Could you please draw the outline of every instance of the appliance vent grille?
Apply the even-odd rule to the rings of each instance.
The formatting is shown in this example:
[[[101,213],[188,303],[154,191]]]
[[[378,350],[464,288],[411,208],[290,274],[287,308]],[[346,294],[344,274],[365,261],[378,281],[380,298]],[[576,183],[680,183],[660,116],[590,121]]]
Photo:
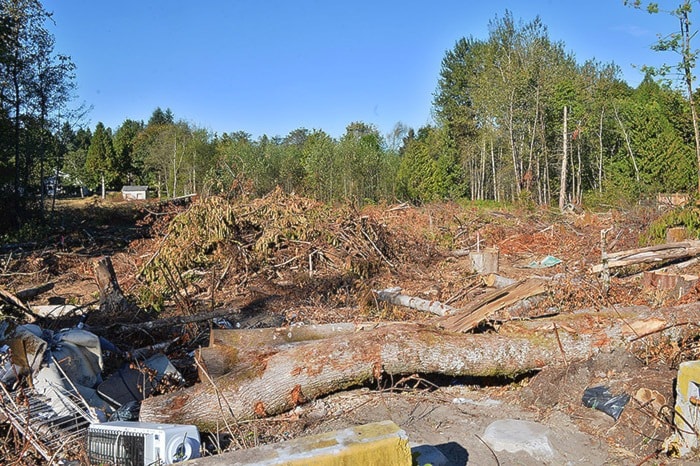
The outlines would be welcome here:
[[[122,431],[116,430],[98,430],[88,429],[88,445],[89,459],[91,464],[110,464],[116,466],[131,466],[144,464],[145,440],[145,434],[137,432]]]

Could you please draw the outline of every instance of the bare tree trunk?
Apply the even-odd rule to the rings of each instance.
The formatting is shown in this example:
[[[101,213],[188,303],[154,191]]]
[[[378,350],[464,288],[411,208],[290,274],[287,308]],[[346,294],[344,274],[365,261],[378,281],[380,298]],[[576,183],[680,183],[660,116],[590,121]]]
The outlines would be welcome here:
[[[540,338],[534,343],[525,338],[504,338],[493,335],[473,335],[451,334],[415,324],[402,324],[367,332],[362,332],[295,346],[267,357],[263,356],[214,381],[215,385],[206,381],[184,390],[144,400],[139,417],[142,421],[195,424],[204,430],[213,430],[225,419],[233,422],[279,414],[307,401],[338,391],[379,379],[385,374],[442,373],[455,376],[468,374],[476,376],[513,375],[538,369],[545,365],[545,361],[556,361],[559,350],[555,338]],[[570,348],[572,353],[584,358],[587,353]],[[572,344],[571,339],[563,338],[563,344]]]
[[[628,134],[621,119],[620,119],[618,111],[616,107],[613,107],[616,118],[623,134],[627,149],[631,159],[635,173],[635,180],[639,183],[640,179],[639,172],[633,150],[632,149],[630,139]]]
[[[498,192],[498,185],[496,169],[495,156],[492,136],[490,139],[490,149],[491,161],[493,180],[493,191],[494,189],[493,198],[495,201],[499,201]]]
[[[604,106],[601,110],[601,113],[599,123],[599,149],[598,172],[598,189],[602,194],[603,188],[603,159],[604,155],[603,136],[603,122],[605,109]]]
[[[683,42],[682,49],[682,61],[684,73],[684,78],[687,88],[693,126],[697,162],[698,166],[698,190],[700,193],[700,130],[697,112],[695,105],[693,87],[693,72],[692,67],[695,56],[695,52],[691,50],[691,46],[690,42],[692,37],[689,31],[689,25],[688,10],[682,10],[680,20],[681,33]]]
[[[563,152],[560,179],[559,206],[560,211],[564,211],[566,205],[567,177],[568,149],[568,132],[567,128],[568,110],[567,106],[564,106],[563,113]]]
[[[509,121],[508,125],[509,137],[511,148],[511,154],[512,158],[515,182],[515,194],[514,199],[518,197],[520,193],[521,187],[522,173],[520,173],[517,152],[514,129],[514,102],[514,95],[515,91],[514,88],[511,92],[511,96],[509,110]]]
[[[576,178],[577,184],[575,192],[575,196],[576,204],[580,204],[582,195],[582,165],[581,150],[581,146],[580,141],[577,145],[577,160],[578,164],[576,172]]]

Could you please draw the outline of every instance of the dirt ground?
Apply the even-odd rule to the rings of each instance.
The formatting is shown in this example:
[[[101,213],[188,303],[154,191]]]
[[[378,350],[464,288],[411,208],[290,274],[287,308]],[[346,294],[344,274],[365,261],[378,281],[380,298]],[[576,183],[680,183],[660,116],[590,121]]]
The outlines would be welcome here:
[[[639,247],[640,234],[662,213],[654,206],[596,212],[580,211],[564,215],[543,209],[462,206],[449,203],[422,206],[380,205],[357,209],[350,206],[325,207],[310,200],[277,191],[263,199],[199,200],[180,204],[156,202],[107,204],[95,199],[86,205],[62,204],[57,228],[36,244],[5,244],[0,251],[0,287],[13,293],[46,282],[54,288],[28,301],[30,305],[68,303],[91,309],[84,320],[88,328],[127,350],[179,338],[165,352],[191,385],[197,381],[191,351],[207,344],[210,326],[231,325],[236,328],[258,328],[303,323],[402,321],[428,322],[434,315],[380,302],[371,290],[400,286],[405,294],[463,307],[487,291],[481,277],[474,273],[469,257],[453,252],[493,247],[499,250],[499,275],[517,280],[533,276],[557,278],[545,298],[525,312],[498,311],[474,331],[495,334],[501,322],[584,309],[597,310],[617,305],[671,306],[698,301],[698,287],[681,297],[642,289],[639,272],[650,267],[629,267],[614,275],[607,295],[599,279],[586,268],[600,262],[600,232],[605,229],[609,252]],[[679,362],[697,358],[698,342],[688,338],[634,353],[620,349],[583,362],[548,366],[538,372],[512,378],[453,378],[431,374],[408,374],[401,380],[384,380],[380,385],[360,387],[314,400],[278,417],[248,422],[240,427],[240,438],[229,439],[231,448],[246,447],[390,418],[408,433],[411,443],[435,445],[453,465],[524,464],[692,464],[664,456],[659,448],[671,431],[670,408],[674,401],[674,382]],[[494,450],[482,439],[487,426],[497,419],[530,420],[545,426],[556,456],[548,459]],[[107,315],[97,309],[98,292],[92,268],[95,260],[110,255],[122,290],[140,309],[128,315]],[[601,384],[633,396],[618,420],[581,404],[584,389]],[[221,310],[221,319],[124,334],[114,323],[136,324],[169,317],[190,315]],[[633,398],[640,389],[657,390],[667,407],[658,410]],[[3,450],[5,458],[17,457],[23,449],[21,438],[7,434]],[[40,320],[43,326],[56,329],[77,324],[80,316]],[[2,308],[5,319],[17,325],[28,318],[7,304]],[[562,260],[557,266],[538,268],[530,266],[550,255]],[[684,274],[700,274],[698,265],[684,269]],[[31,464],[31,454],[18,461]]]

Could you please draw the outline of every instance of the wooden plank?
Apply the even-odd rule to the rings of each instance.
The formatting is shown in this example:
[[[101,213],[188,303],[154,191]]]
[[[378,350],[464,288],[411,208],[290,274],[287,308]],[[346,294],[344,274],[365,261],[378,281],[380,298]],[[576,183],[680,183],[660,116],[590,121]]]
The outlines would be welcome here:
[[[495,312],[506,307],[514,304],[524,299],[544,293],[546,291],[544,280],[532,278],[527,280],[518,282],[504,288],[495,290],[486,294],[466,308],[456,314],[442,318],[436,319],[438,326],[448,331],[457,332],[466,332],[474,328],[480,322]]]

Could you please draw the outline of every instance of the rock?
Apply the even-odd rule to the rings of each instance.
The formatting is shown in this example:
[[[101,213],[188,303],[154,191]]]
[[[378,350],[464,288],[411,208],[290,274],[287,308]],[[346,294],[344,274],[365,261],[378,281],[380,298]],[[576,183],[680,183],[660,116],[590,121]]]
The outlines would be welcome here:
[[[511,419],[505,419],[492,422],[486,429],[482,439],[495,451],[506,451],[510,453],[526,452],[531,456],[544,461],[551,459],[556,455],[548,437],[549,429],[545,426],[534,422]]]

